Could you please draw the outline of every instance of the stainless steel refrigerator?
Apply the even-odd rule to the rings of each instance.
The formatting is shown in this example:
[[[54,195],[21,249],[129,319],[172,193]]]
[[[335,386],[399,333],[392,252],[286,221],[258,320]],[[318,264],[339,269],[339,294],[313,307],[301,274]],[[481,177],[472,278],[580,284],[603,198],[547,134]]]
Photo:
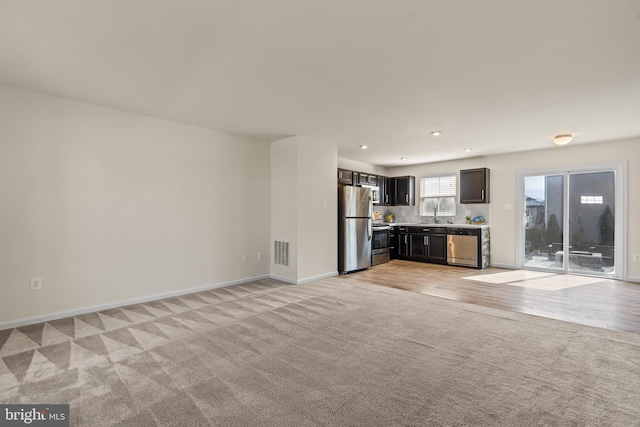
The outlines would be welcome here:
[[[372,197],[370,188],[347,186],[340,186],[338,197],[338,240],[339,244],[338,251],[338,267],[340,274],[367,268],[371,266],[372,233]]]

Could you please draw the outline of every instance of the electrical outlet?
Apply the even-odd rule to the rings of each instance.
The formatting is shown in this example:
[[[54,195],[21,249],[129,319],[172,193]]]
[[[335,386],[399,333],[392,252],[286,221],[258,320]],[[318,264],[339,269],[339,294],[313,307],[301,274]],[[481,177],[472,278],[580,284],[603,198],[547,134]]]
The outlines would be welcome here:
[[[258,260],[261,260],[263,255],[263,253],[262,252],[258,252],[257,257]]]
[[[466,210],[465,212],[465,216],[469,216],[471,215],[471,211],[470,210]]]
[[[43,280],[40,276],[40,278],[30,278],[30,289],[33,290],[42,290],[43,286]]]
[[[633,261],[640,261],[640,254],[636,253],[637,254],[633,254]]]
[[[249,260],[248,254],[243,254],[243,262],[248,262]]]
[[[328,204],[325,200],[325,202],[323,202],[323,210],[327,210],[328,208]]]

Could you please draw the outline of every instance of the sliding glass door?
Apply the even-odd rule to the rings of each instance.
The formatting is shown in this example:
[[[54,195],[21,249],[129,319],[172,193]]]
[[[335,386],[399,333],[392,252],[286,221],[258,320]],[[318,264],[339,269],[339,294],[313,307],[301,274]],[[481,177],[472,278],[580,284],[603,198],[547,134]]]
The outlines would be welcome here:
[[[520,174],[522,218],[519,243],[520,265],[525,268],[614,277],[620,277],[621,269],[616,262],[623,259],[618,255],[622,247],[621,228],[622,200],[618,200],[622,184],[621,176],[622,165],[598,170],[575,170]]]
[[[524,245],[525,255],[524,266],[529,267],[557,270],[564,270],[564,260],[562,256],[564,248],[564,237],[562,231],[562,225],[564,221],[564,175],[533,175],[524,177],[525,212],[523,220],[525,238]]]
[[[571,216],[569,221],[568,232],[569,245],[568,268],[569,272],[591,272],[615,274],[615,263],[614,259],[615,247],[615,173],[611,171],[589,173],[578,173],[569,175],[569,207]]]

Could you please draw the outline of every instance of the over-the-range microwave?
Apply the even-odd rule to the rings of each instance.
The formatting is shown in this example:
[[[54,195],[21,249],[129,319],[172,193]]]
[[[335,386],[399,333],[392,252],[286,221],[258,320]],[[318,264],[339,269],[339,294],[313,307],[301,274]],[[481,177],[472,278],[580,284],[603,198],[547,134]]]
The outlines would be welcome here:
[[[371,191],[372,203],[376,204],[380,203],[380,190],[378,186],[366,185],[361,185],[361,187],[365,188],[369,188]]]

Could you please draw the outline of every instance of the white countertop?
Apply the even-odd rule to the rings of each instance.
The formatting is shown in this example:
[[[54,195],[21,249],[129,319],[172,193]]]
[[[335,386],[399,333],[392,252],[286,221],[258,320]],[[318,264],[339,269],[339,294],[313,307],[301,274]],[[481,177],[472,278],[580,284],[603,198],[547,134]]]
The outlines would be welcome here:
[[[460,228],[487,228],[490,226],[487,224],[457,224],[437,223],[439,224],[431,223],[402,223],[398,222],[390,223],[375,223],[374,221],[373,225],[402,226],[428,227],[437,227]]]

